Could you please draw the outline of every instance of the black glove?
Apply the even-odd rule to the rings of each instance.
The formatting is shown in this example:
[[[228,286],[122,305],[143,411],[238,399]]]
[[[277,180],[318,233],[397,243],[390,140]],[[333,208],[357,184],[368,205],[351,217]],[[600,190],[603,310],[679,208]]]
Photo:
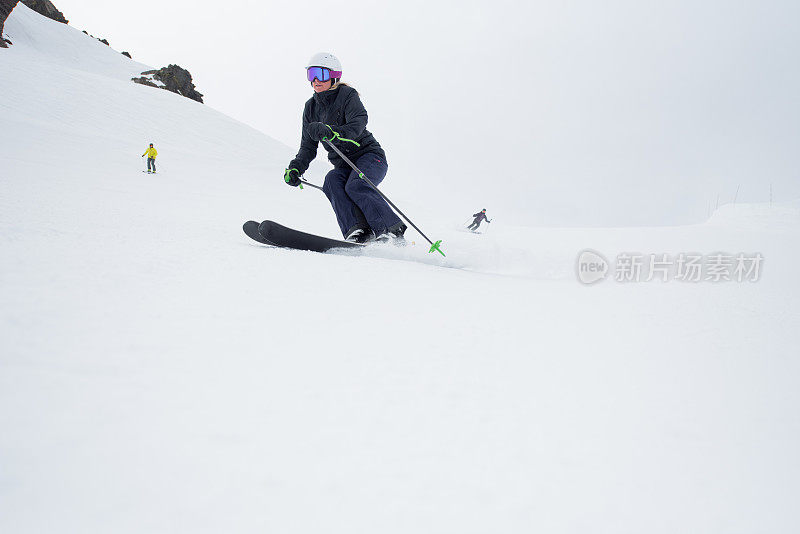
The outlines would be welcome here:
[[[330,140],[334,139],[334,132],[331,127],[326,124],[319,122],[312,122],[307,125],[307,133],[313,140],[317,141],[321,141],[325,139]]]
[[[284,179],[287,184],[294,187],[299,186],[301,182],[299,173],[297,169],[285,169]]]

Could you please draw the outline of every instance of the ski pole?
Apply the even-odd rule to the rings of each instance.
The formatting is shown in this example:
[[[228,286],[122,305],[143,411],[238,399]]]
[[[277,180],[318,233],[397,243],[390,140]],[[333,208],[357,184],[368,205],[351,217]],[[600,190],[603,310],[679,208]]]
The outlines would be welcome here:
[[[322,187],[316,185],[309,182],[302,178],[300,179],[301,183],[311,187],[319,190],[324,191]],[[302,184],[300,187],[301,187],[302,190]]]
[[[442,240],[438,240],[434,243],[383,193],[379,190],[365,174],[359,170],[351,160],[346,156],[328,139],[323,139],[359,176],[362,179],[384,199],[389,205],[413,227],[431,246],[429,253],[436,251],[445,256],[444,252],[440,248]]]

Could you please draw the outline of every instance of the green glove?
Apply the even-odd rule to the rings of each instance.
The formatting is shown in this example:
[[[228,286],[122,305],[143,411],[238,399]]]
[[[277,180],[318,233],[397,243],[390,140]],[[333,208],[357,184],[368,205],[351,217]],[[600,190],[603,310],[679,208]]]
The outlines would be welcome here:
[[[299,186],[301,183],[299,171],[296,169],[285,169],[284,179],[287,184],[294,187]]]

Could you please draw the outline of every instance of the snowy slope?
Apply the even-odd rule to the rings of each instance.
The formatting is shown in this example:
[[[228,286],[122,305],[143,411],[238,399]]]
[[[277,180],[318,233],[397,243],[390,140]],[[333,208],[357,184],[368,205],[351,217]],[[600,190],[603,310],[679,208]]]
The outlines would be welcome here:
[[[0,532],[403,532],[705,532],[792,532],[800,527],[793,505],[800,496],[798,393],[798,217],[800,206],[724,206],[704,225],[666,228],[548,229],[504,226],[501,213],[481,236],[467,233],[433,206],[395,199],[430,235],[443,240],[448,259],[429,257],[421,246],[364,258],[272,250],[251,243],[240,231],[242,220],[268,218],[335,237],[335,219],[320,192],[287,188],[279,178],[292,149],[191,100],[128,81],[144,68],[69,27],[48,20],[19,5],[5,27],[15,45],[0,54],[0,376]],[[575,281],[575,256],[586,247],[603,253],[758,252],[765,256],[762,278],[756,283],[603,282],[589,288]],[[159,149],[159,175],[143,175],[141,154],[150,141]],[[479,206],[463,206],[464,219]]]

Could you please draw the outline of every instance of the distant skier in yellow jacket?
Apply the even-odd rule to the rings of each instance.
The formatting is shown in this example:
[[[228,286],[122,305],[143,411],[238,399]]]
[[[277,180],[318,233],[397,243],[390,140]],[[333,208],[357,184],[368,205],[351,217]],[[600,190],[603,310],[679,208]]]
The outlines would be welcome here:
[[[148,156],[147,161],[147,173],[156,173],[156,169],[155,160],[158,154],[156,149],[154,147],[152,142],[148,148],[141,157]],[[152,166],[152,171],[150,170]]]

